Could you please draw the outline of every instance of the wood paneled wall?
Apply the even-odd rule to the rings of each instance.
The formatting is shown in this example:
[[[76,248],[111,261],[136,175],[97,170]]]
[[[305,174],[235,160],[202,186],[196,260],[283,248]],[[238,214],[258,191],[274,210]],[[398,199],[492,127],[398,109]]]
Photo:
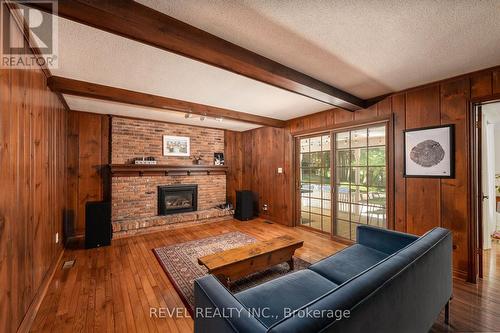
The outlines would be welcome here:
[[[49,281],[62,252],[62,239],[57,245],[55,236],[58,232],[61,240],[65,207],[66,187],[66,133],[67,113],[56,95],[47,88],[45,74],[37,65],[25,69],[4,68],[0,70],[0,182],[1,186],[0,195],[0,332],[16,332],[23,321],[23,327],[32,315]],[[22,43],[23,37],[20,31],[11,29],[16,42]]]
[[[68,164],[68,218],[67,222],[68,234],[72,236],[80,236],[84,234],[85,228],[85,202],[90,201],[110,200],[110,182],[108,166],[110,162],[110,117],[106,115],[72,111],[69,112],[68,131],[68,144],[67,148]]]
[[[240,133],[226,130],[225,143],[225,151],[227,164],[229,168],[227,176],[227,198],[235,204],[235,191],[241,189],[251,190],[258,195],[258,205],[261,217],[286,225],[292,225],[292,215],[291,160],[291,136],[288,130],[280,128],[264,127]],[[284,173],[278,173],[278,168],[282,168]],[[266,203],[267,211],[262,208]]]
[[[470,237],[472,219],[470,215],[469,156],[469,112],[471,100],[477,98],[500,98],[500,68],[493,68],[411,89],[391,95],[367,109],[351,112],[338,109],[334,109],[291,120],[286,129],[278,130],[267,128],[261,128],[237,134],[229,134],[241,140],[226,140],[226,160],[229,164],[233,163],[233,154],[243,155],[234,157],[235,164],[242,163],[243,167],[235,175],[230,167],[228,178],[236,178],[232,183],[228,183],[228,195],[238,188],[247,188],[258,192],[259,196],[272,202],[278,209],[264,217],[286,224],[292,225],[292,211],[290,186],[293,182],[293,171],[290,163],[285,171],[285,177],[281,178],[272,175],[278,162],[285,164],[293,158],[291,136],[318,131],[358,121],[368,120],[383,116],[392,115],[393,125],[394,185],[390,187],[394,192],[393,212],[395,229],[416,234],[421,234],[438,225],[453,230],[454,242],[454,268],[457,275],[465,278],[468,274]],[[456,178],[450,179],[403,178],[403,130],[435,125],[455,123],[456,157]],[[243,181],[237,181],[240,173]],[[249,180],[250,185],[244,183]]]

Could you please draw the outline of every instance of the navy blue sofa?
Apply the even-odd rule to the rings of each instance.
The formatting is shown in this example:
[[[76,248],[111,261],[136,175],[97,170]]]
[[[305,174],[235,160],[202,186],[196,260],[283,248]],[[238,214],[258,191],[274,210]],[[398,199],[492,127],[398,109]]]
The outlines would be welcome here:
[[[194,332],[356,332],[428,332],[444,306],[447,311],[452,292],[452,238],[449,230],[441,228],[436,228],[419,237],[408,234],[360,225],[357,230],[357,243],[312,265],[307,269],[295,272],[232,295],[213,275],[206,276],[195,281],[195,314]]]

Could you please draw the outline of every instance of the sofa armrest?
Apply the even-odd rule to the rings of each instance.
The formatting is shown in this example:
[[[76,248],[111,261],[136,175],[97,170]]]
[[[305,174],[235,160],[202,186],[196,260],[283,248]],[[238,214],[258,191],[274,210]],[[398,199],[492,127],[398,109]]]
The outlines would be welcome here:
[[[357,243],[374,249],[390,255],[398,251],[418,239],[418,237],[410,234],[368,226],[358,226],[357,231]]]
[[[194,333],[209,332],[266,332],[267,328],[246,309],[217,279],[212,274],[195,280],[194,285],[195,306],[194,317]]]

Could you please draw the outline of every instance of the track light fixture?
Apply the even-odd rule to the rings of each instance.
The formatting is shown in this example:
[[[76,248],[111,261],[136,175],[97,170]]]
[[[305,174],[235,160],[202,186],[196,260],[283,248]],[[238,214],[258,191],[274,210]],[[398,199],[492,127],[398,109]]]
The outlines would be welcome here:
[[[200,121],[204,121],[207,117],[206,115],[200,115],[199,117],[195,117],[195,115],[189,112],[187,113],[185,113],[184,118],[187,119],[192,119],[199,118]],[[221,122],[223,121],[223,118],[221,117],[208,117],[209,118],[207,119],[212,119],[216,121]]]

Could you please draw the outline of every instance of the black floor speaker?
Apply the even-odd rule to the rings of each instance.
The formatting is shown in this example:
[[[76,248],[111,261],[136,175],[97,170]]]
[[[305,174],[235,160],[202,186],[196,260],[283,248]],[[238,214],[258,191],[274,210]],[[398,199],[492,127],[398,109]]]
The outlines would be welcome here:
[[[239,220],[245,221],[254,218],[254,208],[253,191],[243,190],[241,191],[236,191],[236,202],[235,213],[234,217]]]
[[[85,248],[93,248],[110,245],[112,236],[111,213],[111,203],[99,201],[100,202],[87,202],[85,208]]]

